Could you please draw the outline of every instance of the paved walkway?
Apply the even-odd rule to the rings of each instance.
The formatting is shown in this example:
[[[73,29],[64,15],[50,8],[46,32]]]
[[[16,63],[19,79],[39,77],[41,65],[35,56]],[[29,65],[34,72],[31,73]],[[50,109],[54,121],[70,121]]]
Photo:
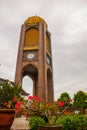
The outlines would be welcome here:
[[[28,122],[25,117],[20,117],[22,118],[15,118],[11,128],[11,130],[29,130],[28,123]]]

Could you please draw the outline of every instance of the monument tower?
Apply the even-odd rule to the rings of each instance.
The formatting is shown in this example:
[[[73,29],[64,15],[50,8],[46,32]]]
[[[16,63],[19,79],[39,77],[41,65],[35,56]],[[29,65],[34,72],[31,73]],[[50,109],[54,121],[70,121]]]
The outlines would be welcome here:
[[[29,17],[24,23],[21,28],[21,32],[20,37],[19,47],[17,61],[15,77],[15,82],[20,83],[18,84],[22,85],[22,81],[25,76],[29,76],[33,81],[33,95],[37,95],[42,98],[43,98],[48,102],[53,102],[54,98],[54,93],[53,80],[53,76],[52,59],[51,42],[51,35],[49,31],[48,32],[48,27],[45,21],[41,17],[35,16],[31,16],[33,17]]]

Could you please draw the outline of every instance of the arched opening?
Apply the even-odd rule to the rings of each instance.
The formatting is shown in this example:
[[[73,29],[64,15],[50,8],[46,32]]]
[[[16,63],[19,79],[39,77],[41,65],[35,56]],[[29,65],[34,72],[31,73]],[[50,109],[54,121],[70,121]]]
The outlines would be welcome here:
[[[27,65],[23,68],[23,77],[22,77],[22,82],[24,82],[25,83],[25,85],[23,85],[23,83],[22,83],[22,86],[26,86],[27,87],[30,90],[30,92],[29,91],[30,95],[37,95],[37,88],[38,88],[38,71],[37,68],[33,65],[32,64]],[[29,88],[27,87],[28,84],[30,87]],[[23,81],[23,78],[25,81]],[[27,81],[26,80],[27,80]],[[26,83],[25,82],[26,82]]]
[[[28,76],[25,76],[23,79],[22,83],[22,87],[25,92],[28,93],[30,94],[28,95],[33,95],[33,83],[32,79]]]

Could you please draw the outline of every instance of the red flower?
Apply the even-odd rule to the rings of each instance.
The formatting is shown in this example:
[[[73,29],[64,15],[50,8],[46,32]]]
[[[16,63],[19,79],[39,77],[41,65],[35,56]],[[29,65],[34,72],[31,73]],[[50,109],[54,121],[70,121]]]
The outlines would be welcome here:
[[[38,99],[38,96],[33,96],[33,99],[36,101],[38,101],[39,97]]]
[[[59,101],[58,104],[58,106],[63,107],[65,105],[64,102]]]
[[[13,101],[16,102],[17,100],[16,96],[15,98],[14,96]]]
[[[28,100],[32,100],[36,102],[43,102],[46,101],[42,98],[37,97],[39,96],[30,96],[29,95]]]
[[[33,96],[28,96],[28,100],[32,100],[33,98]]]
[[[21,105],[21,102],[20,101],[15,104],[15,108],[20,109]]]

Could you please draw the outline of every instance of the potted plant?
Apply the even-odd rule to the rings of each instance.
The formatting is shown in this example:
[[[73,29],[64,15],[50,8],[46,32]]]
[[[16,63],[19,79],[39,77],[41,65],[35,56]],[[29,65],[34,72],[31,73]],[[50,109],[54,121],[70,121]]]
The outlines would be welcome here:
[[[3,83],[1,81],[0,84],[0,129],[7,130],[9,129],[9,126],[10,128],[12,124],[15,116],[15,112],[17,112],[21,111],[21,107],[23,100],[23,98],[21,96],[22,88],[18,85],[20,84],[13,83],[15,84],[11,84],[7,79],[7,81]]]
[[[48,130],[46,129],[53,130],[62,130],[62,126],[55,125],[55,123],[59,116],[64,113],[64,112],[66,108],[65,108],[61,111],[59,111],[59,103],[56,101],[55,101],[52,103],[47,103],[43,100],[45,99],[40,98],[37,96],[29,96],[28,99],[28,101],[26,105],[26,115],[30,116],[29,117],[29,126],[31,130],[39,130],[37,129],[42,130]],[[31,114],[32,112],[32,116]]]

